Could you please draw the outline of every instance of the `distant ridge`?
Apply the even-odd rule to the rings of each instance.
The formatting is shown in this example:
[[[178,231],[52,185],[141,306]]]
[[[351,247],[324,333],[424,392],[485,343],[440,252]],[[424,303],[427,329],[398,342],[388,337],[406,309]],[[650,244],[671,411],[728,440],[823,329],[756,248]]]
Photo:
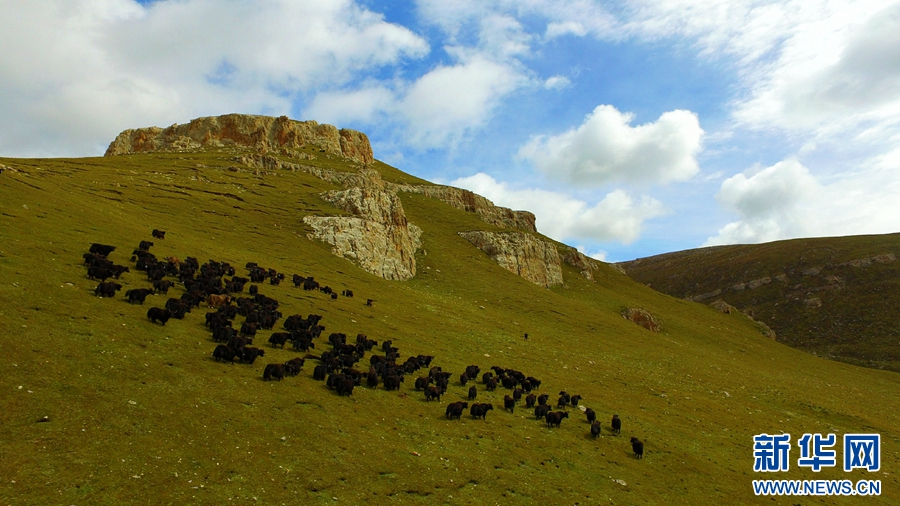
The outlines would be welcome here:
[[[766,324],[776,332],[778,341],[820,356],[863,366],[900,371],[900,261],[900,234],[787,240],[763,244],[723,246],[682,251],[619,263],[633,279],[672,296],[722,307],[720,300]]]

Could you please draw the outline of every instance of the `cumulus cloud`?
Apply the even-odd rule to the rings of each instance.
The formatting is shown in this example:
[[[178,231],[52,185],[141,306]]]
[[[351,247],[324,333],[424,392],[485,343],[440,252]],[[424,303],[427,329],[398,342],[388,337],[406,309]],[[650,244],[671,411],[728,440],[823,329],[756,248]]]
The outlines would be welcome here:
[[[603,199],[593,205],[565,194],[533,188],[514,189],[504,182],[499,182],[487,174],[480,173],[455,180],[450,185],[467,189],[486,197],[496,204],[515,209],[527,209],[535,214],[537,227],[540,232],[559,241],[581,240],[604,241],[615,241],[627,244],[639,238],[643,222],[666,213],[661,202],[646,196],[635,199],[622,190],[617,189],[605,195]]]
[[[37,2],[3,2],[0,26],[0,95],[17,99],[0,101],[0,150],[15,157],[42,154],[95,154],[122,129],[150,124],[164,125],[201,115],[240,112],[279,114],[289,112],[295,94],[312,92],[325,84],[332,86],[407,58],[422,58],[429,50],[429,44],[406,28],[385,22],[381,15],[370,12],[350,0],[329,2],[274,0],[255,2],[216,2],[209,0],[159,1],[144,7],[130,0],[61,0]]]
[[[682,110],[666,112],[655,122],[632,127],[633,114],[619,112],[614,106],[602,105],[586,116],[583,124],[559,135],[534,137],[518,151],[518,156],[531,161],[543,173],[577,184],[598,185],[613,181],[625,181],[639,183],[663,183],[688,180],[699,171],[696,155],[701,151],[703,133],[696,114]]]
[[[897,170],[900,165],[900,149],[895,149],[868,160],[853,171],[834,175],[824,182],[796,159],[788,159],[760,170],[751,170],[724,180],[716,197],[722,207],[738,215],[738,220],[726,224],[703,245],[754,243],[800,237],[876,234],[900,231],[900,202],[896,197],[900,192],[900,180],[897,176]]]
[[[795,131],[810,131],[829,134],[849,131],[865,122],[883,122],[886,126],[900,122],[900,5],[894,5],[877,12],[865,8],[866,18],[860,19],[860,12],[840,23],[822,23],[806,27],[785,43],[781,55],[764,76],[751,84],[752,93],[750,98],[738,104],[735,114],[737,120],[754,128],[768,128],[772,126]]]
[[[420,149],[447,147],[458,142],[469,133],[482,127],[491,117],[506,95],[526,83],[528,79],[512,65],[490,60],[479,54],[462,56],[464,60],[455,65],[439,65],[410,83],[402,83],[393,89],[378,85],[354,90],[319,93],[304,114],[328,121],[359,121],[370,122],[379,117],[384,117],[398,125],[403,144]]]
[[[415,81],[400,101],[399,109],[409,127],[407,142],[419,147],[437,147],[457,139],[472,129],[482,126],[490,117],[502,98],[511,91],[522,85],[524,77],[511,66],[489,60],[480,56],[476,56],[465,62],[451,66],[439,66]]]
[[[820,191],[819,185],[807,168],[795,160],[785,160],[751,175],[738,174],[724,181],[716,198],[724,207],[738,214],[741,219],[720,229],[717,236],[709,239],[705,245],[764,242],[801,235],[815,227],[810,220],[814,218],[808,212],[808,205]]]

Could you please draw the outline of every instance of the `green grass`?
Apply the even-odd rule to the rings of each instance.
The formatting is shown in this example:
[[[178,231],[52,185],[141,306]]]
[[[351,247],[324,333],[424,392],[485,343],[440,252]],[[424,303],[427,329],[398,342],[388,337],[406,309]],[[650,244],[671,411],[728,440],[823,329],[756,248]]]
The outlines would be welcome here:
[[[19,171],[0,173],[0,334],[3,346],[0,407],[0,504],[218,504],[236,502],[315,504],[419,504],[709,504],[762,502],[752,495],[752,435],[764,432],[820,433],[876,432],[882,434],[882,473],[796,470],[769,478],[882,479],[882,504],[900,501],[900,482],[897,478],[898,375],[820,359],[762,337],[747,319],[658,293],[606,267],[592,283],[565,266],[565,285],[546,290],[507,272],[455,233],[466,229],[498,230],[473,215],[421,195],[400,193],[409,221],[424,229],[417,276],[406,282],[384,281],[331,254],[329,246],[307,239],[303,215],[344,214],[317,196],[334,186],[298,171],[256,176],[252,170],[235,170],[234,151],[132,155],[115,158],[0,160]],[[322,313],[327,332],[365,333],[377,341],[392,339],[403,355],[435,354],[435,363],[455,375],[441,403],[427,403],[408,378],[399,393],[357,388],[351,398],[339,397],[311,378],[313,360],[299,376],[279,382],[262,382],[264,364],[297,356],[292,350],[271,350],[253,366],[218,364],[210,356],[214,346],[199,310],[163,327],[147,322],[145,311],[165,298],[152,295],[144,306],[94,297],[80,257],[94,241],[119,246],[110,258],[124,265],[139,240],[149,240],[152,227],[169,232],[151,250],[157,255],[214,259],[242,266],[250,260],[286,273],[308,274],[337,289],[351,288],[357,297],[334,300],[289,285],[261,286],[261,292],[281,300],[283,314]],[[613,412],[623,417],[623,433],[592,440],[580,411],[551,431],[521,407],[512,414],[502,411],[503,388],[491,394],[479,387],[479,401],[496,405],[486,421],[443,419],[445,405],[466,395],[457,377],[468,364],[509,366],[543,379],[542,391],[580,393],[606,426]],[[664,331],[655,335],[621,318],[624,307],[643,307],[661,319]],[[634,434],[646,442],[644,460],[631,458],[628,438]],[[415,182],[415,178],[378,163],[386,180]],[[123,275],[124,289],[149,286],[139,272]],[[804,504],[858,504],[858,499],[803,499]],[[339,160],[317,159],[305,163],[338,170]],[[321,338],[315,352],[329,348]]]

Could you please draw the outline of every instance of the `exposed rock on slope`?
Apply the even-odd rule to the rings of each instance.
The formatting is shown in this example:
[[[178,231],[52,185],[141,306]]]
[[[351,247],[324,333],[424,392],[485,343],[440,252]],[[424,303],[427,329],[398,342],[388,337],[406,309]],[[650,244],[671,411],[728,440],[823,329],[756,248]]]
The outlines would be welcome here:
[[[595,281],[593,271],[598,268],[599,262],[581,253],[574,248],[567,248],[562,257],[562,258],[565,263],[578,269],[581,275],[591,281]]]
[[[309,236],[332,245],[334,254],[356,261],[361,268],[386,279],[403,280],[413,277],[416,272],[415,252],[420,246],[421,229],[412,224],[408,223],[399,198],[395,193],[386,189],[378,171],[364,169],[355,180],[362,184],[344,190],[325,192],[322,197],[339,208],[352,213],[355,217],[332,217],[308,216],[303,219],[315,231]]]
[[[532,282],[545,287],[549,287],[563,282],[560,260],[555,244],[540,240],[530,234],[513,232],[501,232],[471,231],[458,234],[480,249],[506,269]]]
[[[312,121],[296,121],[283,116],[276,118],[265,116],[230,114],[221,116],[196,118],[187,124],[176,124],[166,128],[152,127],[126,130],[119,134],[106,151],[105,156],[156,151],[175,151],[192,150],[208,147],[237,146],[253,148],[262,151],[277,151],[290,156],[297,156],[296,150],[308,144],[316,147],[328,154],[339,156],[362,163],[370,163],[374,160],[371,145],[366,135],[357,131],[344,129],[340,130],[333,126]]]
[[[393,185],[397,191],[422,194],[442,201],[458,209],[475,213],[486,222],[500,227],[520,229],[530,232],[537,232],[534,213],[526,211],[515,211],[508,208],[497,206],[492,202],[484,197],[467,190],[441,185]]]
[[[640,326],[657,334],[661,329],[661,325],[658,319],[645,310],[640,308],[628,308],[622,312],[622,316]]]

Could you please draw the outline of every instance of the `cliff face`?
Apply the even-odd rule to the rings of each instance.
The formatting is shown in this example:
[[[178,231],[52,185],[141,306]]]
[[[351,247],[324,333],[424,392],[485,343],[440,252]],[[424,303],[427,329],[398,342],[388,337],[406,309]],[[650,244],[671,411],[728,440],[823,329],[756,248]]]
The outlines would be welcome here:
[[[536,238],[535,214],[497,206],[489,200],[468,190],[439,185],[415,185],[384,182],[378,172],[367,167],[374,159],[370,142],[365,134],[311,121],[294,121],[284,116],[277,117],[232,114],[194,119],[187,124],[164,128],[152,127],[123,131],[109,146],[106,156],[146,152],[184,151],[233,146],[253,149],[258,152],[242,154],[234,160],[255,169],[258,175],[284,170],[301,171],[346,188],[321,194],[323,198],[353,216],[306,216],[303,221],[313,229],[308,237],[331,244],[334,254],[350,259],[367,271],[387,279],[404,280],[416,275],[415,253],[420,246],[421,229],[407,222],[398,192],[416,193],[440,200],[458,209],[478,215],[484,222],[501,228],[522,230],[529,233],[473,231],[461,234],[507,269],[545,288],[563,282],[561,261],[573,266],[587,279],[593,280],[599,263],[570,248]],[[312,146],[329,156],[337,156],[364,165],[358,172],[331,170],[300,162],[317,158],[306,146]]]
[[[395,193],[387,189],[378,172],[373,170],[362,170],[354,181],[361,184],[344,190],[322,193],[323,198],[339,208],[352,213],[355,217],[333,217],[307,216],[303,220],[315,230],[309,237],[331,244],[333,253],[355,261],[362,268],[385,279],[404,280],[416,275],[415,251],[420,247],[421,230],[413,224],[408,223],[399,198]]]
[[[309,157],[309,153],[298,153],[294,151],[308,144],[316,147],[328,154],[343,157],[363,164],[371,163],[374,159],[370,142],[365,134],[352,130],[339,130],[332,125],[320,124],[315,121],[296,121],[283,116],[277,118],[265,116],[231,114],[215,117],[203,117],[181,125],[176,124],[166,128],[152,127],[126,130],[119,134],[106,151],[105,156],[156,151],[173,151],[194,150],[206,147],[241,146],[264,151],[274,151],[297,157]]]
[[[560,260],[555,244],[547,241],[542,241],[529,234],[512,232],[503,232],[471,231],[458,234],[483,251],[504,268],[536,284],[547,287],[563,282]]]
[[[396,191],[422,194],[442,201],[458,209],[475,213],[484,221],[490,224],[506,228],[513,228],[537,233],[534,214],[527,211],[515,211],[508,208],[497,206],[492,202],[484,197],[467,190],[441,185],[394,185]]]

